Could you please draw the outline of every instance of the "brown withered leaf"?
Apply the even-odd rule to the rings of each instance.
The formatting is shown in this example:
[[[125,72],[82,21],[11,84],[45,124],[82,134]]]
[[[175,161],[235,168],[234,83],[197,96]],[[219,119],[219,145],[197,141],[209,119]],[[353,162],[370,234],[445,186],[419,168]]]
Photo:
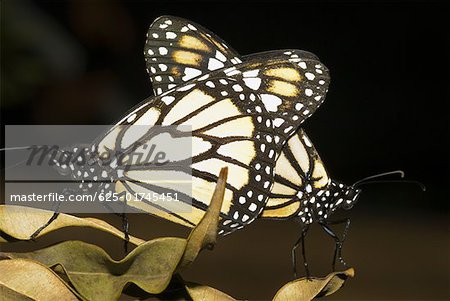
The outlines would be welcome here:
[[[69,286],[50,269],[40,263],[26,259],[6,259],[0,261],[0,290],[0,299],[3,300],[80,300]]]
[[[119,261],[112,260],[110,256],[100,247],[80,241],[66,241],[44,249],[27,253],[3,253],[11,258],[25,258],[40,262],[48,267],[61,266],[75,289],[87,300],[117,300],[126,284],[132,282],[147,292],[155,294],[161,293],[167,286],[178,263],[183,255],[187,240],[179,238],[161,238],[149,241],[137,247],[123,259]]]
[[[185,288],[189,295],[193,301],[235,301],[237,300],[228,295],[218,290],[211,287],[194,283],[189,282],[185,283]]]
[[[0,231],[8,235],[13,238],[20,240],[29,240],[32,234],[49,220],[55,212],[23,206],[14,206],[0,205]],[[88,227],[97,229],[111,234],[120,238],[123,238],[123,232],[102,220],[94,218],[82,218],[66,214],[60,213],[56,219],[39,233],[38,237],[42,236],[48,233],[62,228],[74,226],[75,227]],[[130,243],[137,245],[144,243],[144,240],[130,236]],[[0,236],[0,242],[6,242],[8,241]]]
[[[49,267],[62,268],[73,286],[82,297],[88,300],[118,300],[125,285],[132,282],[146,292],[152,294],[158,294],[164,291],[168,285],[176,268],[182,268],[192,262],[203,248],[215,243],[220,209],[222,205],[227,173],[227,169],[223,169],[220,174],[219,180],[211,202],[210,207],[197,227],[193,229],[188,239],[176,238],[172,237],[155,239],[139,245],[123,259],[119,261],[112,260],[110,256],[100,247],[80,241],[66,241],[44,249],[26,253],[1,253],[1,257],[14,259],[21,258],[35,260]]]
[[[303,301],[308,301],[316,298],[330,295],[334,293],[342,287],[348,277],[354,277],[354,270],[351,268],[341,272],[334,272],[323,278],[309,278],[311,279],[301,278],[288,283],[281,288],[274,297],[273,301],[286,301],[290,300]]]
[[[200,251],[205,248],[211,248],[215,245],[217,236],[218,228],[219,216],[223,201],[227,179],[228,169],[222,167],[208,210],[194,230],[190,233],[187,244],[185,253],[184,254],[179,267],[181,269],[187,266],[194,261]]]

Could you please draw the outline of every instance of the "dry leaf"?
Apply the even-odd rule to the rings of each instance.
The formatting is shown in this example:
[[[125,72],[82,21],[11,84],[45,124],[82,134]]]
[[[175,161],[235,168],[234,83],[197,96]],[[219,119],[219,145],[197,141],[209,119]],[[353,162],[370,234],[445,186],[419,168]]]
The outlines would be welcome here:
[[[237,300],[228,295],[216,289],[212,288],[208,286],[202,285],[197,284],[188,282],[185,285],[186,290],[193,301],[235,301]]]
[[[23,206],[12,206],[0,205],[0,231],[18,240],[29,240],[32,234],[49,220],[55,212]],[[111,234],[118,237],[123,238],[123,232],[104,221],[93,218],[81,218],[66,214],[60,213],[56,219],[39,233],[38,237],[61,228],[72,226],[93,228],[110,233]],[[130,236],[130,244],[139,245],[145,242],[144,240]],[[0,242],[8,242],[4,238],[0,237]]]
[[[0,294],[1,300],[79,300],[75,294],[71,290],[68,285],[51,270],[40,263],[25,259],[7,259],[0,261],[0,269],[2,272],[0,275]]]
[[[342,272],[335,272],[330,274],[324,278],[312,278],[308,279],[304,278],[298,279],[288,283],[281,288],[274,297],[273,301],[283,301],[287,300],[298,301],[308,301],[318,297],[327,296],[333,294],[343,286],[347,278],[354,276],[354,270],[351,268]]]
[[[26,253],[0,253],[0,257],[19,258],[25,258],[38,261],[49,267],[62,267],[72,284],[83,297],[89,300],[117,300],[126,284],[132,282],[145,291],[152,294],[158,294],[165,290],[168,285],[177,266],[183,267],[192,262],[203,248],[215,243],[218,225],[220,209],[222,204],[226,181],[227,168],[221,170],[220,177],[209,208],[197,227],[193,229],[188,239],[174,238],[163,238],[152,240],[138,246],[122,260],[114,262],[104,250],[97,246],[79,241],[67,241],[38,251]]]
[[[67,241],[38,251],[27,253],[2,253],[11,258],[25,258],[38,261],[49,267],[61,265],[72,284],[83,297],[89,300],[118,300],[124,286],[129,282],[133,282],[145,291],[155,294],[162,292],[167,286],[178,263],[183,255],[187,240],[179,238],[162,238],[150,241],[137,247],[121,261],[115,261],[100,247],[80,241]]]
[[[228,168],[222,168],[208,209],[206,213],[198,224],[189,236],[186,250],[180,263],[180,269],[185,267],[194,261],[200,251],[207,247],[212,248],[216,241],[218,229],[219,216],[223,201],[227,178]]]

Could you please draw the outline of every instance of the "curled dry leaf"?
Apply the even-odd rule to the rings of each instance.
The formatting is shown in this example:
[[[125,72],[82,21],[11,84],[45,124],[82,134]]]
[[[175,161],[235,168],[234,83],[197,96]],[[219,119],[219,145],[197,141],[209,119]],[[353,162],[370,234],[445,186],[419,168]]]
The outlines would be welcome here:
[[[49,267],[60,265],[64,270],[75,289],[85,298],[89,300],[117,300],[126,284],[132,282],[147,292],[157,294],[163,291],[167,286],[177,265],[183,254],[187,240],[179,238],[162,238],[150,241],[137,247],[121,261],[114,261],[104,250],[97,246],[79,241],[67,241],[38,251],[27,253],[3,253],[11,258],[25,258],[35,260]]]
[[[3,273],[0,273],[0,300],[79,300],[74,292],[71,291],[70,287],[51,270],[37,262],[25,259],[0,260],[0,269]]]
[[[308,301],[316,298],[333,294],[343,286],[347,278],[354,276],[354,270],[351,268],[342,272],[335,272],[330,274],[324,278],[314,278],[308,279],[304,278],[298,279],[288,283],[281,288],[274,297],[273,301],[286,301],[284,300]]]
[[[58,267],[62,268],[72,284],[84,299],[91,300],[117,300],[120,296],[124,286],[128,283],[134,283],[146,292],[153,294],[158,294],[164,291],[168,285],[176,268],[184,267],[193,261],[202,249],[215,243],[219,218],[219,214],[223,199],[226,181],[227,170],[223,169],[220,174],[219,180],[211,202],[210,207],[197,227],[193,229],[188,239],[176,238],[171,237],[152,240],[138,246],[122,260],[118,261],[113,260],[104,250],[97,246],[79,241],[68,241],[37,251],[26,253],[0,253],[1,257],[16,259],[22,258],[35,260],[49,267]]]
[[[237,300],[228,295],[218,290],[208,286],[193,283],[187,282],[189,283],[185,283],[185,288],[189,295],[193,301],[235,301]]]
[[[32,234],[49,220],[55,212],[23,206],[12,206],[0,205],[0,231],[8,235],[13,238],[20,240],[29,240]],[[38,237],[61,228],[73,226],[80,227],[88,227],[97,229],[111,234],[118,237],[123,238],[123,232],[104,221],[93,218],[81,218],[66,214],[60,213],[56,219],[39,233]],[[144,240],[130,236],[130,242],[135,245],[139,245],[145,242]],[[1,237],[0,238],[0,242],[6,242],[7,240]]]
[[[222,168],[211,200],[209,208],[199,223],[190,234],[188,240],[185,252],[179,266],[179,270],[187,266],[194,261],[200,251],[205,248],[214,246],[216,242],[218,228],[219,216],[223,201],[226,185],[228,169],[226,168]]]

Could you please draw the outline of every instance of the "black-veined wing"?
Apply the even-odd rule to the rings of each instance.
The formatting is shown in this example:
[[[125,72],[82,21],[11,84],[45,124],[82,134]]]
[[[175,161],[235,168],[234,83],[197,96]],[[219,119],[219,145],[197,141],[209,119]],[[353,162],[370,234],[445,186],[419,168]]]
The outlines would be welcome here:
[[[158,18],[151,24],[147,33],[147,40],[144,48],[144,52],[147,68],[155,95],[159,95],[167,91],[192,79],[215,70],[241,63],[238,53],[231,48],[221,39],[216,35],[199,25],[186,19],[170,16],[163,16]]]
[[[328,69],[311,53],[299,50],[280,50],[256,54],[247,57],[245,62],[224,70],[227,75],[236,78],[258,94],[265,108],[271,115],[275,131],[277,135],[276,140],[277,145],[281,148],[290,136],[294,134],[302,123],[315,112],[318,107],[323,103],[327,92],[330,79]]]
[[[128,125],[143,125],[150,131],[154,125],[173,126],[191,125],[192,129],[192,199],[186,191],[180,191],[161,183],[151,183],[146,179],[155,179],[155,173],[164,172],[144,165],[129,165],[120,172],[119,179],[114,184],[115,191],[120,194],[125,193],[132,195],[136,193],[170,191],[178,193],[178,199],[184,203],[185,208],[176,212],[169,207],[159,205],[149,201],[133,202],[127,203],[138,209],[187,226],[193,226],[198,223],[208,207],[221,167],[228,166],[228,181],[221,213],[222,218],[220,234],[226,234],[240,228],[254,220],[261,212],[267,200],[273,181],[273,168],[275,164],[276,151],[271,120],[267,113],[261,109],[262,105],[254,91],[232,78],[224,76],[222,71],[203,79],[182,85],[173,90],[144,102],[122,119],[97,145],[97,151],[100,155],[105,152],[114,151],[134,157],[133,152],[143,150],[129,147],[134,144],[144,145],[151,143],[145,131],[131,132]],[[189,172],[185,170],[177,170],[178,162],[170,162],[176,172]],[[255,99],[249,103],[241,99]],[[120,163],[116,168],[122,168]]]
[[[261,216],[265,218],[284,219],[296,216],[298,215],[302,207],[313,200],[311,196],[317,195],[319,191],[326,189],[330,182],[328,174],[316,150],[304,131],[301,128],[295,135],[290,138],[284,147],[276,163],[274,184],[268,201]],[[317,204],[321,206],[318,199]],[[299,217],[305,219],[305,217]]]
[[[251,89],[260,96],[267,111],[271,113],[274,126],[279,134],[277,145],[282,146],[288,138],[294,133],[305,119],[312,115],[324,100],[329,84],[330,79],[328,70],[315,55],[307,51],[295,50],[285,50],[271,51],[253,54],[242,57],[219,37],[201,26],[185,19],[171,16],[163,16],[155,20],[149,29],[144,52],[147,64],[147,68],[156,96],[178,85],[199,77],[221,68],[227,71],[227,75],[241,80]]]

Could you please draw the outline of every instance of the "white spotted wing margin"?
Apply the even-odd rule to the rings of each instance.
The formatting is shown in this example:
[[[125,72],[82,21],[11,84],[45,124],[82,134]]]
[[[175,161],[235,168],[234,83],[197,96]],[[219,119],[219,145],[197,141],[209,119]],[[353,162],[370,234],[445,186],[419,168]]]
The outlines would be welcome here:
[[[166,172],[160,167],[129,163],[126,167],[119,163],[112,167],[117,174],[117,179],[114,184],[115,193],[123,194],[148,193],[177,192],[179,201],[176,210],[166,203],[155,203],[145,199],[139,202],[127,202],[134,208],[189,227],[195,226],[201,219],[209,205],[221,167],[228,167],[228,180],[221,212],[220,234],[224,235],[232,232],[253,221],[262,211],[268,198],[273,181],[273,169],[275,165],[276,149],[271,119],[267,112],[258,110],[262,104],[251,89],[244,85],[237,91],[234,87],[238,82],[232,78],[225,77],[222,72],[217,72],[208,78],[179,86],[175,89],[157,97],[152,97],[140,104],[111,129],[97,145],[97,152],[117,151],[131,157],[140,149],[131,146],[149,144],[153,126],[191,126],[192,132],[178,133],[177,138],[189,137],[192,133],[192,157],[173,160],[170,165],[164,167],[180,173],[189,172],[178,167],[187,159],[192,160],[192,191],[169,187],[165,184],[147,180],[157,178],[154,174]],[[141,125],[147,131],[130,132],[130,125]],[[250,102],[242,101],[242,95],[247,99],[255,99]]]
[[[254,91],[263,104],[263,107],[271,116],[276,136],[276,144],[281,149],[286,141],[295,133],[303,122],[312,115],[323,102],[327,93],[330,80],[329,71],[313,54],[299,50],[278,50],[247,56],[246,61],[236,66],[223,70],[227,76],[232,77]],[[246,101],[252,102],[252,99]]]
[[[190,80],[219,69],[231,66],[241,62],[239,54],[230,47],[218,36],[198,24],[182,18],[170,16],[161,16],[154,21],[148,29],[146,43],[144,47],[144,53],[147,69],[155,95],[159,95],[169,90]]]

